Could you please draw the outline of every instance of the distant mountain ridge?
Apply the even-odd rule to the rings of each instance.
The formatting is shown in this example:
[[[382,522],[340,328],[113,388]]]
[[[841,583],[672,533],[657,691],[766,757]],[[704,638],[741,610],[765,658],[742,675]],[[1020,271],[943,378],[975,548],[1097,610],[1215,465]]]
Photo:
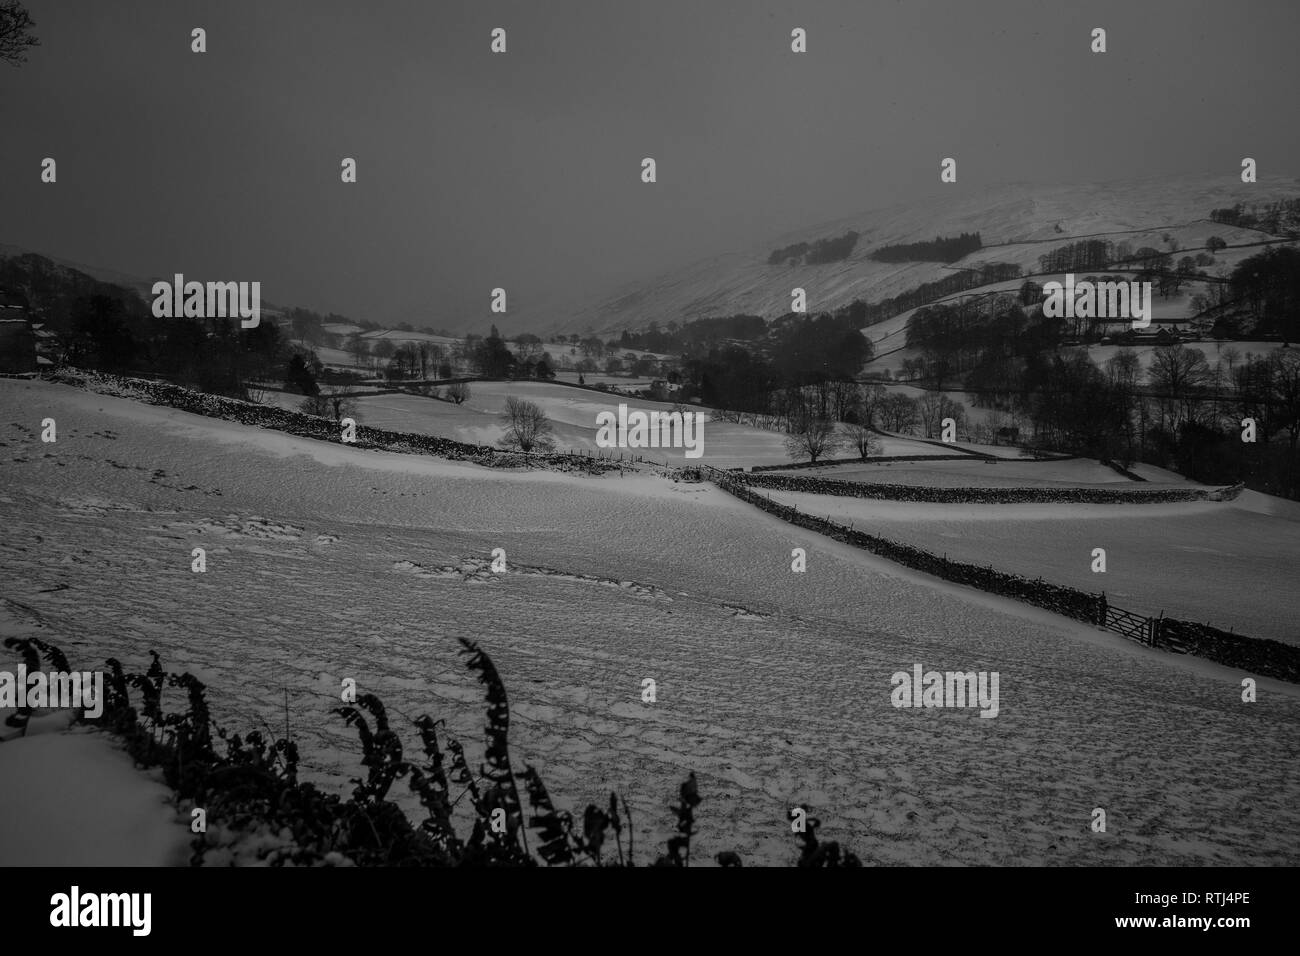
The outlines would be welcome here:
[[[557,307],[513,309],[499,321],[510,333],[561,334],[593,332],[603,336],[669,322],[745,314],[774,318],[791,311],[791,289],[805,288],[809,313],[835,310],[857,299],[874,303],[943,278],[955,269],[969,269],[996,262],[1014,263],[1031,272],[1039,255],[1056,245],[1091,236],[1130,240],[1135,246],[1159,244],[1163,232],[1172,232],[1185,247],[1236,228],[1209,222],[1211,209],[1300,197],[1300,179],[1276,179],[1246,185],[1230,173],[1224,175],[1140,180],[1065,186],[1018,184],[993,186],[976,196],[898,204],[804,227],[612,290],[595,305],[572,311]],[[872,260],[871,253],[882,246],[921,242],[979,232],[984,246],[955,262],[893,262]],[[150,301],[152,279],[50,256],[12,244],[0,244],[0,260],[29,254],[93,280],[131,289]],[[775,251],[843,236],[858,233],[851,252],[843,260],[813,265],[769,261]],[[263,309],[273,316],[283,310],[263,299]]]
[[[1089,235],[1129,239],[1136,245],[1149,244],[1145,234],[1192,228],[1212,234],[1233,228],[1209,222],[1210,211],[1239,203],[1256,204],[1300,197],[1300,180],[1290,178],[1246,185],[1231,174],[1065,186],[1015,184],[992,187],[975,197],[902,204],[860,213],[774,236],[745,250],[726,252],[617,290],[596,305],[565,317],[512,314],[511,329],[543,333],[592,331],[601,334],[710,317],[750,313],[770,318],[789,312],[793,287],[806,289],[808,313],[838,309],[857,299],[876,302],[941,278],[956,268],[972,268],[990,262],[1010,262],[1029,267],[1054,243],[1063,244]],[[952,265],[936,262],[878,262],[869,257],[880,246],[926,241],[964,233],[980,232],[984,247]],[[849,232],[859,233],[851,254],[841,261],[818,265],[770,264],[774,250],[841,236]]]
[[[36,255],[52,264],[81,274],[97,281],[135,290],[143,296],[149,296],[152,283],[147,279],[121,272],[96,266],[87,265],[47,254],[14,244],[0,243],[0,260],[28,255]]]
[[[97,283],[135,292],[145,303],[153,303],[152,286],[157,279],[145,278],[97,266],[91,266],[35,251],[13,244],[0,243],[0,261],[7,265],[10,260],[31,256],[36,271],[41,273],[39,279],[28,270],[25,283],[12,281],[13,270],[4,269],[11,277],[9,285],[29,299],[37,299],[29,304],[39,309],[50,304],[50,299],[73,297],[95,293]],[[281,313],[283,309],[263,299],[261,305],[263,314],[273,317]],[[172,275],[157,277],[171,282]]]

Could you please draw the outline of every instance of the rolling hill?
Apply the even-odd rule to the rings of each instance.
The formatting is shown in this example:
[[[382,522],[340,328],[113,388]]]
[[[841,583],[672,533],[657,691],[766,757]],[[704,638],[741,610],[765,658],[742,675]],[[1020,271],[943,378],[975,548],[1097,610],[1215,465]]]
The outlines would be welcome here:
[[[857,300],[878,301],[951,274],[953,270],[997,262],[1036,268],[1038,255],[1082,237],[1100,237],[1166,249],[1163,238],[1167,233],[1184,249],[1201,246],[1209,235],[1218,235],[1234,246],[1268,239],[1267,234],[1211,222],[1212,209],[1300,196],[1300,180],[1290,179],[1244,184],[1230,173],[1220,176],[1154,179],[1068,186],[1016,184],[992,187],[975,198],[902,204],[815,225],[758,242],[746,249],[728,252],[620,289],[594,307],[561,317],[521,312],[514,314],[512,328],[538,332],[616,331],[732,314],[755,314],[771,318],[790,311],[792,287],[806,289],[808,312],[832,310]],[[874,261],[869,254],[882,245],[914,242],[979,231],[985,246],[955,263]],[[819,265],[768,264],[772,252],[798,243],[842,236],[852,230],[860,236],[845,260]]]

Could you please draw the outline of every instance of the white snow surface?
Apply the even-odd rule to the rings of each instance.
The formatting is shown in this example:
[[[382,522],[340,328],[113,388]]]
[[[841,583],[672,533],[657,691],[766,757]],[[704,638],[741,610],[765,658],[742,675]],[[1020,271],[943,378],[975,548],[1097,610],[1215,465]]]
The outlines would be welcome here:
[[[160,781],[160,774],[139,771],[129,756],[107,734],[81,731],[45,733],[10,739],[0,746],[0,866],[168,866],[188,863],[190,832],[177,815],[171,790]]]
[[[631,807],[641,862],[672,832],[668,806],[689,770],[700,778],[693,860],[736,849],[748,865],[790,862],[798,855],[786,811],[804,803],[825,823],[821,832],[877,864],[1295,864],[1300,861],[1300,801],[1296,801],[1300,687],[1261,678],[1258,703],[1240,702],[1240,673],[1199,660],[1164,654],[1033,608],[936,581],[772,518],[706,484],[677,484],[659,477],[516,472],[322,443],[46,383],[0,379],[0,551],[6,635],[37,627],[82,669],[113,656],[142,671],[155,648],[170,671],[190,670],[207,683],[214,719],[235,731],[284,725],[284,691],[306,778],[343,792],[362,770],[356,737],[331,713],[345,676],[384,700],[411,753],[419,744],[408,718],[441,717],[479,760],[485,703],[455,639],[476,639],[492,656],[511,694],[511,758],[537,766],[558,805],[574,812],[618,789]],[[972,710],[894,709],[890,676],[917,663],[926,669],[999,671],[1002,711],[992,720]],[[85,791],[100,770],[85,754],[63,753],[67,788]],[[34,780],[6,775],[1,789],[24,807],[44,797]],[[507,550],[507,573],[485,570],[495,547]],[[44,417],[58,420],[58,442],[40,443]],[[1090,832],[1091,811],[1107,808],[1108,832]],[[807,549],[808,572],[791,573],[793,547]],[[193,547],[206,548],[207,573],[191,572]],[[642,679],[657,681],[657,702],[641,702]]]
[[[969,563],[983,565],[1095,593],[1104,592],[1111,604],[1149,616],[1163,615],[1208,624],[1241,634],[1300,645],[1300,589],[1295,587],[1296,562],[1300,552],[1300,518],[1294,503],[1281,501],[1277,512],[1265,512],[1258,500],[1270,497],[1255,493],[1243,503],[1214,501],[1122,504],[938,504],[843,497],[771,490],[771,498],[805,512]],[[1093,549],[1105,549],[1106,571],[1093,572]]]
[[[1270,238],[1258,231],[1237,229],[1208,220],[1210,210],[1239,202],[1262,203],[1300,195],[1300,181],[1274,178],[1269,183],[1243,184],[1225,176],[1188,176],[1071,185],[1019,184],[1000,185],[864,212],[774,236],[618,289],[583,310],[512,309],[511,328],[536,332],[592,328],[602,333],[649,326],[650,321],[668,322],[740,314],[781,315],[789,311],[791,288],[807,288],[809,312],[831,311],[858,299],[876,302],[950,275],[953,268],[974,268],[985,262],[1015,263],[1037,273],[1039,255],[1086,236],[1166,249],[1165,234],[1176,240],[1182,250],[1193,250],[1215,234],[1233,246]],[[883,245],[959,234],[980,231],[984,247],[956,263],[890,263],[870,260],[870,252]],[[860,235],[848,259],[819,266],[768,264],[770,252],[796,242],[843,236],[850,228]],[[1238,260],[1261,250],[1257,248],[1219,251],[1211,273],[1221,265],[1231,270]]]

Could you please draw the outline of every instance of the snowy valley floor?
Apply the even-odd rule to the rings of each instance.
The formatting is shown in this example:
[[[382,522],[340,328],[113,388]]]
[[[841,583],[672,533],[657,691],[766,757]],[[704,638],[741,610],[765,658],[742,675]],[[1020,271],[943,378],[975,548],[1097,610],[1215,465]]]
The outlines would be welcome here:
[[[802,803],[824,822],[823,834],[877,864],[1293,864],[1300,862],[1300,687],[1261,678],[1258,703],[1242,704],[1239,672],[1138,647],[1116,636],[976,591],[949,586],[771,518],[709,486],[654,478],[510,472],[321,443],[44,383],[0,379],[1,635],[39,633],[65,650],[75,668],[97,667],[110,655],[141,671],[155,648],[170,671],[190,670],[207,683],[215,720],[233,730],[284,726],[284,690],[307,777],[343,790],[360,769],[356,736],[331,714],[343,677],[382,697],[412,750],[418,738],[402,717],[442,717],[478,762],[484,703],[455,639],[471,637],[493,656],[511,695],[513,759],[537,766],[560,807],[576,811],[616,788],[632,807],[640,859],[660,850],[673,822],[667,807],[688,770],[700,777],[694,860],[736,849],[747,864],[792,862],[798,852],[785,814]],[[918,663],[926,669],[1000,672],[1001,712],[894,709],[890,675]],[[0,863],[7,829],[21,825],[22,802],[7,798],[0,826]],[[793,547],[808,549],[808,573],[790,572]],[[508,573],[488,571],[494,547],[506,549]],[[190,572],[193,547],[207,549],[207,573]],[[57,420],[58,442],[39,441],[43,418]],[[1107,833],[1089,831],[1094,807],[1108,812]],[[657,681],[657,703],[641,703],[642,679]],[[21,792],[22,779],[3,779],[0,790]]]

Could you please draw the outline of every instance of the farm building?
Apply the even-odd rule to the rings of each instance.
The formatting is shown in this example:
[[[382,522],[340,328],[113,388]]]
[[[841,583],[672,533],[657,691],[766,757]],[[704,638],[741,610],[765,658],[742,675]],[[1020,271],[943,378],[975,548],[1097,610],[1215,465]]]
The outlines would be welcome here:
[[[26,372],[35,371],[37,367],[36,336],[27,314],[26,304],[19,296],[0,288],[0,372]]]

